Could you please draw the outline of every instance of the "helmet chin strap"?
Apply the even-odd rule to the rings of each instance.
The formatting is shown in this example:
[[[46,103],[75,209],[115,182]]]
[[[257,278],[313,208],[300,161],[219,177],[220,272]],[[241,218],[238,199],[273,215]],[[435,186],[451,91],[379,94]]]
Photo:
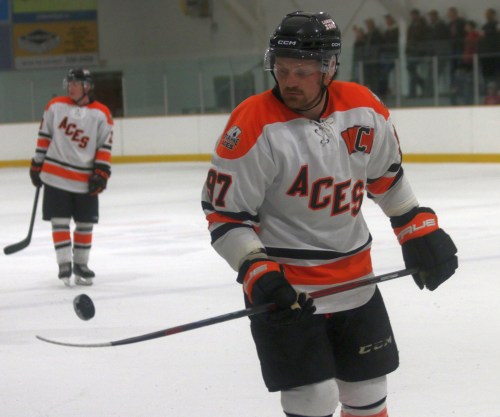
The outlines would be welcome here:
[[[327,90],[327,86],[323,84],[323,80],[320,92],[318,95],[318,98],[314,104],[307,108],[305,108],[293,109],[299,112],[305,112],[311,110],[319,105],[323,99],[325,94]]]
[[[84,98],[86,95],[87,97],[87,94],[83,94],[79,99],[75,100],[74,100],[76,104],[78,104],[79,105]]]

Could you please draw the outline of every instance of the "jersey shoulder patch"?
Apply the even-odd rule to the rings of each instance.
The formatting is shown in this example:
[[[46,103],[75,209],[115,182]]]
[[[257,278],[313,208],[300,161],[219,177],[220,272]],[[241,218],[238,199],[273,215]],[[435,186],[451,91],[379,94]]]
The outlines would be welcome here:
[[[231,114],[228,122],[219,140],[215,151],[217,155],[225,159],[236,159],[244,156],[255,144],[264,130],[265,126],[274,123],[284,122],[301,117],[301,116],[287,108],[284,104],[275,97],[271,90],[249,97],[240,104],[235,109]]]

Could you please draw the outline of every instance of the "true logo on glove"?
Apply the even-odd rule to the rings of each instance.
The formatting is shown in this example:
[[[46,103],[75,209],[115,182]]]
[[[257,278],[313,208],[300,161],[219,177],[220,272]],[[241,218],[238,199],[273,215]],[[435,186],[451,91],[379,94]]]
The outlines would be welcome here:
[[[265,275],[273,272],[277,273],[281,273],[281,269],[279,264],[273,261],[261,259],[260,260],[256,260],[250,263],[248,269],[245,268],[244,277],[243,282],[242,282],[244,291],[247,295],[251,303],[253,303],[252,296],[254,286],[257,281]]]
[[[398,240],[402,244],[408,240],[418,237],[422,236],[431,232],[438,229],[438,223],[436,217],[432,218],[428,218],[424,220],[419,224],[414,223],[404,227],[405,228],[395,230]],[[418,215],[416,219],[417,221],[419,216]]]
[[[266,264],[262,264],[254,268],[249,271],[245,280],[243,284],[244,291],[248,294],[250,291],[249,290],[253,285],[256,280],[261,277],[264,273],[268,272],[268,265]]]

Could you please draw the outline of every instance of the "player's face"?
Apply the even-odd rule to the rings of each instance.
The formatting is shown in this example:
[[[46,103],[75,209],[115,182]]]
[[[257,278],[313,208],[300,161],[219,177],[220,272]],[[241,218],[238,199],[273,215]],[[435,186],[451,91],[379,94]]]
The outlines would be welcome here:
[[[290,58],[277,57],[274,67],[274,74],[278,82],[280,92],[285,104],[292,109],[298,109],[309,108],[317,99],[321,91],[321,87],[323,75],[320,69],[320,63],[315,60],[306,60]]]
[[[69,81],[67,85],[67,89],[68,95],[73,101],[78,101],[86,94],[84,84],[80,81]]]

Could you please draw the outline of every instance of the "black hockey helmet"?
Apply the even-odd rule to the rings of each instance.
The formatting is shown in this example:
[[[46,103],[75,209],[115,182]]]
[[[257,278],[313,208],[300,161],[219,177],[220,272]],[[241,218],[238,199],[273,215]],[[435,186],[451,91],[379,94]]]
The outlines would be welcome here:
[[[269,41],[269,46],[265,54],[264,65],[264,70],[273,70],[275,59],[278,56],[303,59],[314,59],[321,62],[321,72],[328,73],[332,70],[331,61],[335,56],[335,71],[338,67],[341,50],[341,32],[337,25],[328,13],[323,12],[315,13],[309,13],[301,11],[296,11],[286,15],[280,24],[275,30]]]
[[[63,84],[63,88],[67,90],[68,82],[73,81],[80,81],[84,87],[87,86],[89,87],[89,91],[93,89],[93,82],[91,73],[88,69],[78,68],[70,69],[64,79]]]

